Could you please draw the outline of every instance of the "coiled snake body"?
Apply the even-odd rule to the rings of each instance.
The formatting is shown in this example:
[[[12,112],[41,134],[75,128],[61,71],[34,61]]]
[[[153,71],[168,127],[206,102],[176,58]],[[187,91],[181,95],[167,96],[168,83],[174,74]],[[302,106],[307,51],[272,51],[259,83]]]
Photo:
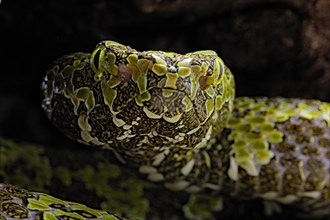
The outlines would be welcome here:
[[[330,114],[330,103],[313,100],[274,98],[253,98],[243,97],[234,99],[234,79],[230,71],[214,51],[199,51],[184,55],[159,51],[149,51],[139,52],[127,46],[111,41],[103,41],[97,45],[92,54],[84,53],[76,53],[59,58],[48,72],[42,85],[43,97],[42,105],[48,117],[62,132],[75,141],[112,150],[116,156],[122,163],[135,169],[149,180],[158,183],[171,190],[192,193],[213,191],[223,195],[247,199],[259,198],[297,207],[308,215],[319,216],[329,214],[330,196]],[[55,217],[79,219],[88,218],[89,214],[96,218],[113,219],[118,217],[99,211],[93,210],[81,205],[73,204],[42,194],[28,192],[6,184],[0,184],[0,219],[35,218],[37,212],[44,219],[56,219]]]

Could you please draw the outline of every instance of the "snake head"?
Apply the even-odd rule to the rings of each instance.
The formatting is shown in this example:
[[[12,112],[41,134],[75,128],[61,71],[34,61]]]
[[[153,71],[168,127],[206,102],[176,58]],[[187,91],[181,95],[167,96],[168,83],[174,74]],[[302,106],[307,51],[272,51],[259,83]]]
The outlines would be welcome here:
[[[182,55],[177,53],[158,51],[147,51],[139,52],[129,47],[113,41],[103,41],[97,45],[91,55],[86,53],[77,53],[65,56],[56,61],[54,65],[48,72],[42,86],[44,98],[43,107],[51,121],[70,138],[86,144],[106,146],[131,157],[141,157],[146,155],[153,160],[160,150],[176,148],[183,149],[191,149],[203,147],[222,130],[227,121],[232,109],[234,94],[234,80],[232,74],[215,52],[211,51],[200,51]]]

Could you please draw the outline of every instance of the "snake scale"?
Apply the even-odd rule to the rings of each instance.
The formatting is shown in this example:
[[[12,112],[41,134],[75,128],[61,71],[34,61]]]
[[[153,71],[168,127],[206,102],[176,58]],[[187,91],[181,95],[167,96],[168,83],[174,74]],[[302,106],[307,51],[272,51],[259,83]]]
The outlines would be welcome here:
[[[330,103],[313,100],[259,97],[255,98],[243,97],[235,98],[235,85],[233,75],[214,51],[199,51],[182,55],[177,53],[158,51],[138,51],[113,41],[103,41],[97,45],[92,53],[75,53],[61,57],[47,73],[42,84],[42,106],[52,123],[72,140],[88,145],[111,150],[121,163],[135,170],[149,181],[161,185],[170,190],[191,193],[212,193],[240,199],[261,199],[298,208],[307,216],[321,217],[329,214],[330,196]],[[89,208],[80,204],[64,201],[43,193],[30,192],[12,185],[2,183],[0,187],[0,219],[122,219],[110,213]]]

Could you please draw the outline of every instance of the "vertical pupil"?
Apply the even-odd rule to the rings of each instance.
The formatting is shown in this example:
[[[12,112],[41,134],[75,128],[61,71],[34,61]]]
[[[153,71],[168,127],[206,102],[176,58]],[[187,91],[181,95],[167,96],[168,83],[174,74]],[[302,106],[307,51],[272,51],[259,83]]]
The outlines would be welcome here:
[[[93,61],[93,63],[96,69],[99,69],[99,62],[100,50],[98,50],[94,56]]]

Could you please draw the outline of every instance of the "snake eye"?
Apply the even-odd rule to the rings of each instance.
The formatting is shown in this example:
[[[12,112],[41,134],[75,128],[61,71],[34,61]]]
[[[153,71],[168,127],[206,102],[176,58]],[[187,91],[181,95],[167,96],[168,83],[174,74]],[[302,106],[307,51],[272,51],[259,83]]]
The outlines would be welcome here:
[[[95,50],[93,52],[91,56],[90,63],[91,66],[94,72],[98,75],[102,75],[104,68],[104,61],[106,52],[103,47],[97,46]]]
[[[93,59],[92,62],[95,69],[99,69],[99,63],[100,59],[99,58],[100,54],[100,50],[97,50],[97,51],[94,55],[92,59]]]

